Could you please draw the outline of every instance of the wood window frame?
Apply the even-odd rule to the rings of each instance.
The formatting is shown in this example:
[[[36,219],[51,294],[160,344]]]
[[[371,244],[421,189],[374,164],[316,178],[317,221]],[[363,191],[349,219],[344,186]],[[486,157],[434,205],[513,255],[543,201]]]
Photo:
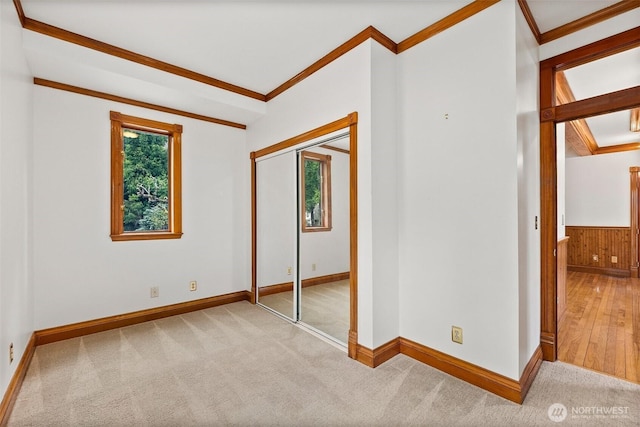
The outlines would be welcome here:
[[[332,227],[331,180],[331,156],[310,151],[303,151],[300,153],[301,163],[300,167],[301,169],[300,189],[301,193],[301,232],[316,232],[331,231]],[[320,162],[322,170],[322,189],[321,206],[322,226],[308,226],[306,223],[306,204],[305,181],[305,162],[307,159]]]
[[[181,147],[182,125],[166,123],[122,114],[111,110],[110,114],[111,126],[111,230],[110,237],[114,241],[177,239],[181,238],[182,234]],[[168,151],[169,209],[169,231],[163,231],[125,232],[123,220],[123,183],[124,149],[123,128],[132,129],[148,132],[164,134],[169,137]]]

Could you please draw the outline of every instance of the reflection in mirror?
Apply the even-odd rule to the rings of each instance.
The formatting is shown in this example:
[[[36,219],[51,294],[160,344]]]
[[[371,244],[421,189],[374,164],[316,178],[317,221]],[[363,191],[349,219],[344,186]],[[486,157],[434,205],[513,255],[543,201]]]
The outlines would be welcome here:
[[[297,227],[296,208],[296,153],[292,151],[277,156],[264,159],[256,162],[257,258],[257,290],[259,303],[292,320],[296,320],[294,302],[294,286],[296,274],[296,231]]]
[[[300,190],[300,211],[299,262],[301,284],[300,297],[300,321],[344,344],[348,341],[350,306],[350,252],[349,169],[348,134],[343,139],[331,142],[331,146],[326,145],[309,148],[299,154]]]

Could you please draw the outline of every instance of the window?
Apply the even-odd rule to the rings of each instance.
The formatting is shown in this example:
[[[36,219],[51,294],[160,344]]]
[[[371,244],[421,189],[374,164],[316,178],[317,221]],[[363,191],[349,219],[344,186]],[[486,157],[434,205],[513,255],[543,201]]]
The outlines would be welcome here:
[[[182,234],[181,217],[181,141],[182,125],[170,124],[124,115],[111,111],[111,237],[113,241],[136,240],[169,239],[180,238]]]
[[[301,152],[301,170],[302,216],[301,220],[302,228],[302,232],[325,231],[331,231],[331,173],[330,168],[331,156],[305,151]]]

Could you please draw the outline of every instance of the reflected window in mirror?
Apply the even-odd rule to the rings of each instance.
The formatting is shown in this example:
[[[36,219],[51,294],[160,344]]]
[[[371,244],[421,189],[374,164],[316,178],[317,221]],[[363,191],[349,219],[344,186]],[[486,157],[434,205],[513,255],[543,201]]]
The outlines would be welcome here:
[[[301,184],[302,216],[301,220],[302,228],[302,232],[331,231],[331,156],[308,151],[301,152]]]

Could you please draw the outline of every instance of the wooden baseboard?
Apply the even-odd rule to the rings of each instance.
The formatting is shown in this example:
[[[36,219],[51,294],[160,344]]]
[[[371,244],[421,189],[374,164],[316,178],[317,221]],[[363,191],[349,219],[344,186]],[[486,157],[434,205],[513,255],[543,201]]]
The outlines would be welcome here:
[[[283,283],[277,284],[259,287],[258,290],[258,297],[267,296],[273,294],[290,291],[292,291],[294,283],[292,282],[285,282]]]
[[[521,400],[517,403],[522,403],[528,392],[542,364],[543,358],[543,354],[541,346],[538,346],[534,352],[531,358],[525,367],[519,382],[520,386],[520,390]]]
[[[301,280],[301,285],[303,288],[311,286],[319,285],[344,280],[348,280],[350,276],[350,272],[342,272],[344,273],[339,273],[305,279]],[[285,282],[283,283],[259,287],[259,296],[265,296],[282,292],[292,291],[293,289],[294,282]]]
[[[357,355],[356,360],[372,368],[376,367],[400,353],[400,343],[399,338],[395,338],[373,350],[357,344]]]
[[[343,280],[347,280],[351,277],[349,272],[342,272],[344,273],[339,273],[321,276],[301,280],[301,284],[303,288],[305,287],[317,285],[339,281]]]
[[[574,265],[568,265],[567,267],[568,271],[580,272],[594,274],[601,274],[619,277],[630,277],[632,272],[628,269],[620,269],[601,267],[582,266]]]
[[[22,357],[10,382],[0,405],[0,426],[4,427],[8,424],[8,419],[22,385],[29,366],[33,357],[35,351],[36,343],[35,333],[33,333],[30,338],[25,349]]]
[[[118,328],[190,312],[240,301],[251,301],[251,291],[241,291],[232,293],[149,309],[109,317],[41,330],[34,332],[36,346]]]

